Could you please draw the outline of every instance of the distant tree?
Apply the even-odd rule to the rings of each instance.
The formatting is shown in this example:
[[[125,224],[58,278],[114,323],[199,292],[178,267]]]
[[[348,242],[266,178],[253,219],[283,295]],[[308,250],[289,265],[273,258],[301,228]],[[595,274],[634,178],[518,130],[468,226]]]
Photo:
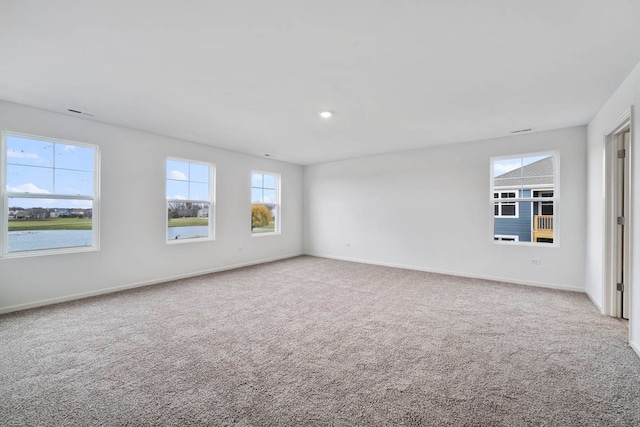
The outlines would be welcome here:
[[[251,227],[252,231],[255,227],[267,227],[272,220],[273,216],[270,210],[266,206],[257,204],[252,204],[252,220]]]

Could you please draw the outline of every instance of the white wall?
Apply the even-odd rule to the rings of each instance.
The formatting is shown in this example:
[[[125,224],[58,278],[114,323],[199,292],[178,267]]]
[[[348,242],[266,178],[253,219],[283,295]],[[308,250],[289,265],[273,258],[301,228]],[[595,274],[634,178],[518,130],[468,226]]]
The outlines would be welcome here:
[[[305,168],[305,252],[309,254],[468,276],[492,278],[507,281],[584,291],[585,271],[585,208],[586,126],[567,129],[451,145],[310,166]],[[560,154],[560,175],[561,195],[558,224],[560,245],[556,247],[507,245],[493,243],[492,212],[490,205],[490,157],[543,151],[558,150]],[[531,265],[531,258],[541,259],[541,265]]]
[[[99,145],[101,150],[101,246],[100,251],[35,257],[0,259],[0,313],[102,292],[245,264],[298,255],[302,253],[303,189],[302,185],[303,169],[299,166],[210,147],[13,104],[0,101],[0,129]],[[165,162],[168,156],[212,162],[216,164],[217,186],[216,241],[166,245]],[[281,173],[282,179],[282,235],[251,237],[250,232],[250,176],[252,169]]]
[[[640,265],[640,170],[640,136],[638,131],[640,127],[640,118],[637,113],[640,108],[640,65],[639,63],[588,125],[588,150],[587,255],[586,291],[595,303],[603,310],[605,286],[605,253],[604,249],[606,236],[605,227],[605,137],[611,126],[625,111],[632,107],[631,160],[632,173],[631,178],[632,203],[631,208],[631,243],[632,247],[631,276],[630,284],[631,296],[630,323],[630,344],[640,355],[640,275],[636,267]]]

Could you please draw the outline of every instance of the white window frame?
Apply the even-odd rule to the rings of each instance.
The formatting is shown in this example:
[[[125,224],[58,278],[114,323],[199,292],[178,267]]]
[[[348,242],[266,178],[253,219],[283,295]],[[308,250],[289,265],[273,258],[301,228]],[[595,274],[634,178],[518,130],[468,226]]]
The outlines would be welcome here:
[[[549,150],[551,151],[534,152],[491,157],[490,160],[490,190],[491,222],[490,226],[491,234],[491,241],[495,244],[515,244],[523,246],[531,246],[551,248],[560,246],[560,225],[561,221],[560,212],[560,154],[558,150]],[[507,241],[495,240],[495,219],[500,216],[494,216],[495,209],[494,206],[495,202],[510,200],[516,201],[516,207],[519,203],[547,201],[553,202],[554,216],[554,233],[553,243],[533,242],[525,242],[519,241],[515,242]],[[518,159],[545,156],[553,156],[553,167],[554,183],[552,188],[539,185],[528,187],[520,187],[514,190],[512,186],[498,187],[494,187],[494,165],[495,161],[512,159]],[[516,198],[512,199],[497,199],[493,197],[495,192],[511,192],[516,190]],[[543,191],[546,190],[553,190],[555,196],[551,197],[533,197],[533,191]],[[532,190],[529,197],[523,197],[519,192],[524,189]],[[533,227],[533,208],[531,214],[531,223]],[[501,217],[504,218],[516,218],[512,216]]]
[[[164,215],[165,219],[165,240],[166,244],[176,244],[191,243],[215,240],[215,232],[216,206],[215,198],[216,192],[216,165],[211,162],[206,162],[176,157],[167,157],[164,163],[165,177],[164,181],[165,185],[165,211]],[[209,183],[208,187],[209,191],[209,200],[190,199],[186,200],[182,199],[169,199],[166,197],[167,191],[167,183],[168,179],[166,170],[167,168],[167,161],[174,161],[205,166],[209,166]],[[171,202],[180,203],[209,203],[208,226],[208,236],[204,237],[200,237],[179,239],[169,239],[169,219],[167,213],[168,207]],[[190,180],[185,182],[191,182]]]
[[[494,235],[494,241],[508,242],[509,243],[519,242],[519,236],[515,235]],[[504,240],[506,239],[514,239],[512,240]]]
[[[0,164],[3,170],[0,174],[0,218],[1,235],[0,258],[14,258],[53,255],[71,253],[98,251],[100,246],[100,149],[97,145],[73,141],[3,130],[1,134],[0,149]],[[39,194],[7,191],[7,136],[12,136],[49,142],[56,144],[60,144],[84,147],[94,149],[93,164],[93,195]],[[92,200],[92,244],[87,246],[55,248],[40,249],[36,250],[9,252],[8,241],[9,197],[36,199],[71,200]]]
[[[519,205],[518,200],[520,199],[519,194],[519,190],[499,190],[494,192],[494,204],[497,203],[498,205],[498,215],[495,215],[495,208],[494,211],[494,218],[506,218],[519,219]],[[505,203],[509,204],[515,203],[515,215],[503,215],[503,207]],[[512,193],[516,194],[514,198],[501,198],[502,193]],[[495,197],[495,194],[498,194],[498,198]],[[507,200],[506,202],[503,200]]]
[[[264,189],[264,187],[253,187],[253,175],[254,173],[266,175],[270,175],[275,177],[276,203],[276,210],[277,214],[275,219],[274,232],[253,233],[250,227],[250,232],[252,237],[261,237],[272,236],[281,234],[281,219],[282,215],[281,196],[281,174],[273,172],[264,171],[260,170],[252,170],[251,172],[250,191],[254,188],[260,188]],[[251,205],[255,204],[254,203],[250,196]]]

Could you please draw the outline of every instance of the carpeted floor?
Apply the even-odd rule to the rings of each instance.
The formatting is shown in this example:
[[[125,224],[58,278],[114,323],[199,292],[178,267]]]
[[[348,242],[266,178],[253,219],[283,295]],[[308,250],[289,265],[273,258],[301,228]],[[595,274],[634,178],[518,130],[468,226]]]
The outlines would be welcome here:
[[[119,425],[236,425],[241,426],[312,425],[595,426],[640,426],[640,358],[628,347],[626,325],[600,314],[584,294],[529,287],[309,257],[298,258],[183,280],[69,303],[0,316],[0,424],[4,426]]]

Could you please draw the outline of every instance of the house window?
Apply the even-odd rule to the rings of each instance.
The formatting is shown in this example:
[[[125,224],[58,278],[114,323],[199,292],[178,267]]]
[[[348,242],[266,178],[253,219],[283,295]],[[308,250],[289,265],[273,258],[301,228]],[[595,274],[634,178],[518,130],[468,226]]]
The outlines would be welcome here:
[[[557,210],[558,198],[558,184],[557,179],[558,157],[557,153],[543,153],[513,157],[492,158],[491,163],[491,204],[493,212],[493,235],[494,241],[509,241],[521,243],[534,243],[549,244],[557,243],[557,219],[553,214]]]
[[[214,174],[215,168],[214,164],[176,159],[167,159],[166,164],[167,242],[171,243],[213,239],[214,209]]]
[[[251,229],[252,235],[259,235],[278,234],[280,231],[280,175],[266,172],[252,171],[251,198]]]
[[[0,177],[2,236],[2,256],[40,255],[58,253],[97,250],[99,246],[98,213],[99,165],[99,148],[93,145],[8,132],[2,132],[2,162],[4,170]]]
[[[518,218],[519,214],[518,207],[518,203],[511,201],[518,198],[518,191],[514,192],[494,192],[494,199],[497,199],[494,204],[494,216],[499,217],[509,217]],[[497,200],[508,200],[510,201],[499,201]]]
[[[494,238],[495,241],[515,242],[519,241],[519,236],[515,235],[516,236],[499,235],[495,235]]]

